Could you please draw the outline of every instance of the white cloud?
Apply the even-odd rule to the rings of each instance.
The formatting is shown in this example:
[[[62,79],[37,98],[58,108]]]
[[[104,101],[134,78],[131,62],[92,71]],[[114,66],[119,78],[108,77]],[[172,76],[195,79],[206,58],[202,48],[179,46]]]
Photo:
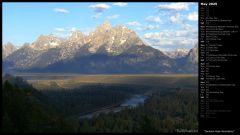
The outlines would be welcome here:
[[[143,38],[147,43],[156,48],[180,48],[184,47],[188,48],[192,48],[194,44],[197,40],[198,39],[197,37],[198,31],[197,33],[197,28],[194,28],[189,25],[186,25],[186,26],[176,30],[163,30],[159,32],[153,32],[145,33],[143,36]]]
[[[70,36],[70,34],[68,33],[59,32],[56,32],[52,34],[57,37],[66,38]]]
[[[107,19],[116,19],[120,16],[117,14],[113,14],[115,15],[109,16],[108,15]]]
[[[158,16],[149,16],[145,19],[149,22],[154,23],[160,23],[161,21],[160,17]]]
[[[159,27],[159,25],[146,25],[148,26],[141,27],[137,27],[136,30],[143,31],[149,30],[158,29]]]
[[[151,45],[156,47],[173,48],[192,48],[194,44],[197,40],[197,39],[190,38],[184,37],[174,37],[173,35],[169,35],[173,37],[168,37],[168,35],[166,35],[162,32],[156,32],[154,33],[148,33],[144,34],[144,36],[143,37],[146,42]],[[166,31],[164,32],[168,34],[171,34],[171,32],[169,33]]]
[[[56,36],[64,38],[70,36],[72,32],[79,30],[75,27],[62,27],[60,28],[59,26],[58,28],[54,28],[54,35],[56,35]]]
[[[183,37],[188,36],[189,32],[184,30],[179,30],[177,31],[176,32],[176,37]]]
[[[188,20],[193,21],[198,21],[198,13],[196,12],[191,12],[193,13],[189,13],[187,17]]]
[[[177,11],[188,10],[189,8],[189,3],[183,3],[179,2],[177,3],[163,4],[159,4],[156,8],[160,10],[164,10]]]
[[[68,31],[73,32],[77,30],[77,28],[75,27],[73,27]]]
[[[112,4],[115,6],[123,7],[128,5],[126,4],[128,3],[121,2],[117,2]]]
[[[161,38],[162,33],[158,32],[152,32],[144,34],[144,38],[146,39],[150,39],[157,40],[160,38]]]
[[[198,28],[196,27],[192,27],[192,26],[188,24],[184,24],[186,25],[182,26],[180,30],[185,31],[186,31],[191,35],[193,35],[193,37],[198,37]]]
[[[181,13],[177,13],[175,16],[171,16],[170,18],[170,22],[173,23],[177,23],[181,21],[180,14]]]
[[[147,30],[158,29],[159,27],[159,25],[148,25],[147,28]]]
[[[55,28],[54,30],[58,32],[65,32],[65,29],[63,28]]]
[[[68,14],[66,13],[71,13],[67,10],[62,8],[56,8],[55,7],[54,12]]]
[[[89,7],[93,9],[94,12],[99,12],[97,13],[101,12],[104,12],[105,10],[110,8],[110,6],[106,4],[103,3],[101,4],[90,5]]]
[[[98,13],[96,14],[91,16],[92,19],[98,19],[102,14],[103,13]]]
[[[58,37],[64,38],[69,36],[69,30],[68,32],[67,28],[55,28],[53,34]]]
[[[135,21],[126,23],[127,25],[132,26],[138,26],[142,25],[138,22]]]

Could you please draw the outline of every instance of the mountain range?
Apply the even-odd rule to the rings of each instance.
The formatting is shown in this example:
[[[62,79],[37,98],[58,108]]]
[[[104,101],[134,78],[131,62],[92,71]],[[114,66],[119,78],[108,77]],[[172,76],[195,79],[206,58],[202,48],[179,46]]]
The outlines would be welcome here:
[[[190,50],[180,49],[173,52],[164,52],[150,46],[141,39],[134,31],[123,25],[112,27],[108,21],[105,21],[93,31],[87,35],[78,30],[74,31],[68,38],[64,39],[55,36],[51,34],[49,35],[40,35],[37,40],[32,43],[25,43],[20,49],[6,49],[5,45],[3,45],[3,70],[6,72],[33,72],[66,73],[98,74],[133,73],[197,73],[198,63],[198,48],[197,44]]]
[[[178,48],[180,49],[176,49],[175,51],[164,51],[163,53],[171,58],[181,58],[186,56],[189,52],[189,50],[185,48]]]

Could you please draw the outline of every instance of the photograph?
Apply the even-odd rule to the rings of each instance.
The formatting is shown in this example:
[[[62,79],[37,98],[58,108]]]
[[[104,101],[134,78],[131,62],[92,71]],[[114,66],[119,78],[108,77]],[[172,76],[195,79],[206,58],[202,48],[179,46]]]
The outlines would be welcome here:
[[[194,2],[2,2],[2,9],[2,133],[9,133],[198,133],[199,127],[199,103],[198,92],[199,56],[198,52],[199,48],[199,2]]]

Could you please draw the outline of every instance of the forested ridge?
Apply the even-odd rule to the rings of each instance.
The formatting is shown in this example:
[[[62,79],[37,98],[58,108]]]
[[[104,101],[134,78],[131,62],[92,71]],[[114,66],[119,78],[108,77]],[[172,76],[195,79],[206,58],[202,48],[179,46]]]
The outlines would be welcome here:
[[[126,109],[118,113],[102,114],[92,119],[84,119],[80,120],[80,126],[78,130],[80,132],[177,132],[177,129],[180,130],[182,129],[191,131],[196,132],[198,128],[198,122],[197,118],[198,114],[197,95],[197,91],[184,91],[180,90],[176,90],[168,91],[156,92],[147,100],[145,104],[137,107],[136,108]]]
[[[93,132],[97,133],[114,132],[174,132],[178,130],[186,130],[196,132],[198,128],[198,122],[197,118],[198,108],[197,91],[195,87],[190,88],[172,87],[164,88],[130,85],[118,85],[96,84],[91,84],[72,89],[61,89],[55,84],[52,85],[51,89],[37,90],[30,85],[20,77],[13,77],[7,74],[3,79],[2,86],[2,132],[19,132],[23,133],[27,132],[34,133],[77,133]],[[142,94],[147,92],[149,97],[146,99],[145,103],[135,107],[126,108],[119,112],[115,113],[103,113],[90,119],[84,118],[78,118],[82,113],[89,112],[100,109],[104,107],[120,103],[124,100],[136,94]],[[75,118],[73,122],[71,118]]]
[[[23,83],[18,83],[11,81],[7,80],[3,82],[2,91],[2,132],[30,133],[39,133],[43,132],[47,133],[74,132],[75,129],[73,127],[56,109],[51,103],[47,102],[48,101],[47,97],[43,96],[42,94],[31,87],[24,84],[26,82],[20,81]],[[22,87],[20,89],[19,85]],[[24,85],[25,87],[21,86]],[[12,79],[15,80],[17,79]]]
[[[141,94],[147,91],[148,87],[144,86],[128,85],[117,85],[97,84],[87,84],[89,85],[84,85],[80,87],[72,89],[55,89],[60,86],[56,86],[54,89],[51,84],[51,89],[46,89],[41,91],[43,94],[51,98],[53,104],[54,102],[56,106],[56,107],[63,112],[66,116],[79,114],[92,111],[97,110],[103,107],[119,104],[124,100],[130,98],[132,95],[137,94]]]

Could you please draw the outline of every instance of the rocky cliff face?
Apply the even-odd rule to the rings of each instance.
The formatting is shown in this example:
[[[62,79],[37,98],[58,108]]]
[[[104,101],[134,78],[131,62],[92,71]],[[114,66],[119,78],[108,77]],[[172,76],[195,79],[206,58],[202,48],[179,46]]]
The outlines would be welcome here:
[[[189,52],[187,56],[189,62],[193,64],[198,64],[198,44],[195,44],[194,48],[192,48]]]
[[[99,50],[100,51],[104,51],[108,53],[113,55],[117,55],[125,51],[129,48],[134,45],[143,45],[143,43],[141,39],[139,38],[135,32],[129,29],[125,26],[120,26],[112,27],[109,22],[105,21],[104,23],[97,28],[94,32],[90,33],[88,37],[87,38],[87,43],[89,46],[89,50],[91,53],[95,53]]]
[[[12,53],[18,49],[11,43],[9,41],[8,43],[3,45],[2,48],[2,59],[4,59]]]
[[[174,59],[178,58],[182,58],[186,56],[187,56],[187,55],[189,52],[189,50],[185,48],[182,48],[178,49],[174,51],[167,51],[163,53],[171,58],[175,58]]]
[[[37,40],[30,45],[31,48],[37,50],[47,50],[51,48],[55,48],[60,46],[62,42],[62,40],[52,34],[48,35],[40,35]]]
[[[160,51],[149,46],[142,41],[135,32],[126,27],[121,25],[112,27],[108,21],[105,21],[91,33],[89,35],[85,35],[79,30],[72,32],[71,36],[65,39],[61,39],[53,35],[41,36],[34,42],[30,44],[26,44],[6,58],[3,63],[5,69],[28,72],[61,72],[84,73],[166,73],[191,72],[194,70],[185,70],[182,65],[185,63],[196,64],[197,56],[197,44],[186,56],[186,50],[179,50],[170,57]],[[175,58],[181,58],[179,60]]]

